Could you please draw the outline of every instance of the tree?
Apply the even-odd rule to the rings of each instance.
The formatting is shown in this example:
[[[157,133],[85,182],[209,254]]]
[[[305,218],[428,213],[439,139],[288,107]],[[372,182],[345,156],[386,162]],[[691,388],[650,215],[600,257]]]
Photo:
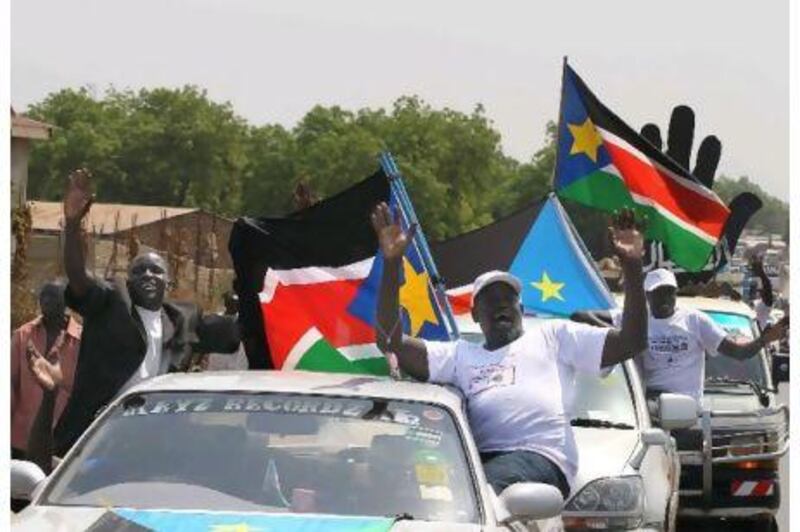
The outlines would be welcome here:
[[[788,233],[789,208],[788,204],[767,193],[758,185],[750,181],[747,176],[742,176],[737,179],[721,176],[716,181],[714,187],[715,192],[726,202],[742,192],[752,192],[762,200],[763,206],[761,210],[754,215],[749,224],[749,228],[756,229],[771,233],[783,234]]]
[[[31,196],[56,200],[62,192],[64,175],[78,166],[86,166],[93,172],[98,200],[173,206],[196,206],[223,213],[236,214],[239,208],[241,175],[245,162],[243,144],[247,130],[245,122],[235,115],[230,105],[211,102],[204,91],[192,86],[179,89],[155,89],[136,92],[108,90],[102,99],[97,99],[86,89],[58,91],[30,109],[31,116],[56,124],[58,128],[52,142],[36,144],[31,157]]]

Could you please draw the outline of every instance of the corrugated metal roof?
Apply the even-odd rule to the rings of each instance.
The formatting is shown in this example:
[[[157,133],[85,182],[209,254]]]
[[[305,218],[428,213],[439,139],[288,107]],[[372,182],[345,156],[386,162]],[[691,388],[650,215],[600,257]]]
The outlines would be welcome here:
[[[53,125],[38,121],[17,113],[11,108],[11,134],[13,138],[45,139],[49,139],[54,126]]]
[[[129,230],[134,225],[138,227],[159,221],[163,218],[171,218],[199,211],[197,208],[188,208],[153,206],[107,203],[94,203],[89,211],[87,229],[96,230],[99,235],[109,235],[116,232]],[[30,201],[32,221],[32,227],[34,231],[60,231],[63,218],[63,204],[60,202]],[[115,232],[115,218],[119,212],[119,221]]]

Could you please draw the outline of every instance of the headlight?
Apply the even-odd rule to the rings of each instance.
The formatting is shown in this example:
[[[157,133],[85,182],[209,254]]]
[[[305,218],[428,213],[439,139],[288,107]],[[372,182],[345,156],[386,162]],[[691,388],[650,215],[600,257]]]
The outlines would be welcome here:
[[[641,477],[637,475],[599,479],[585,485],[568,503],[565,508],[562,516],[565,529],[595,529],[599,530],[635,528],[641,525],[643,518],[643,483]]]

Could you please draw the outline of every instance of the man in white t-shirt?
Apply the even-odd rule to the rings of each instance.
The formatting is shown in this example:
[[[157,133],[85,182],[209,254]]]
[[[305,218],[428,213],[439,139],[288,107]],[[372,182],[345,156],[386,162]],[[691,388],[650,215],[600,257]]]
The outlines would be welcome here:
[[[461,340],[454,342],[429,342],[403,335],[398,295],[401,260],[414,232],[403,232],[386,204],[379,204],[371,216],[385,261],[378,305],[377,336],[381,351],[396,355],[400,369],[417,380],[456,385],[466,397],[468,418],[483,462],[487,479],[498,494],[513,483],[528,481],[548,483],[558,488],[567,498],[577,470],[577,452],[568,414],[576,370],[600,375],[601,368],[621,362],[646,348],[646,306],[641,281],[642,238],[631,212],[626,211],[616,219],[612,230],[615,247],[627,279],[632,279],[621,329],[600,329],[563,320],[551,320],[523,331],[519,279],[505,272],[493,271],[479,276],[473,284],[472,315],[484,334],[485,342],[482,346]]]
[[[705,352],[714,357],[720,354],[741,360],[755,356],[765,345],[783,337],[788,327],[788,320],[783,320],[778,324],[765,330],[759,338],[749,341],[742,337],[730,335],[704,312],[694,309],[676,307],[677,284],[675,275],[667,269],[655,269],[645,276],[644,287],[650,312],[648,327],[648,350],[637,361],[647,387],[648,396],[665,392],[687,394],[698,400],[702,397],[705,372]],[[603,319],[602,313],[578,313],[572,317],[578,321],[591,321],[585,317],[592,314],[595,319]],[[611,311],[610,316],[612,324],[619,325],[623,315],[618,311]]]

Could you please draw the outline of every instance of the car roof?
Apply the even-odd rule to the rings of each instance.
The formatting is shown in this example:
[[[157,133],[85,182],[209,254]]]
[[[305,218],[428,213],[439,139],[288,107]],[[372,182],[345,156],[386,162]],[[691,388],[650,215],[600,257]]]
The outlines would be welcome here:
[[[720,312],[737,314],[746,316],[751,319],[755,319],[755,312],[746,304],[740,301],[733,301],[728,299],[687,296],[678,296],[676,304],[680,308],[691,308],[707,312]],[[624,294],[614,294],[617,304],[622,307],[624,300]]]
[[[150,379],[132,388],[128,393],[157,392],[228,392],[261,393],[270,392],[355,397],[378,397],[393,400],[410,400],[431,403],[442,404],[457,412],[462,409],[461,397],[446,387],[434,384],[395,380],[389,377],[380,377],[367,375],[300,371],[248,370],[246,371],[215,371],[188,373],[171,373]]]

